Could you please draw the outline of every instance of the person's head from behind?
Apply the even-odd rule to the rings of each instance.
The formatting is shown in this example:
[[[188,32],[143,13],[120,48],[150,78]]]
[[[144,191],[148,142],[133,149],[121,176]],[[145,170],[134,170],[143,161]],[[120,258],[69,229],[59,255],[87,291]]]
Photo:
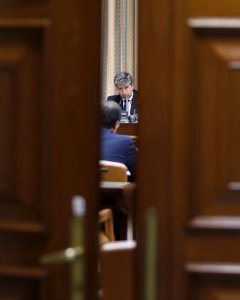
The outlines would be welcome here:
[[[133,83],[132,76],[127,72],[121,72],[117,74],[116,74],[114,78],[114,83],[121,97],[122,98],[126,100],[130,98],[132,94],[133,90]]]
[[[121,118],[121,108],[116,102],[112,101],[103,101],[102,104],[102,127],[105,128],[111,129],[112,131],[116,132],[118,127],[119,127],[119,122]]]

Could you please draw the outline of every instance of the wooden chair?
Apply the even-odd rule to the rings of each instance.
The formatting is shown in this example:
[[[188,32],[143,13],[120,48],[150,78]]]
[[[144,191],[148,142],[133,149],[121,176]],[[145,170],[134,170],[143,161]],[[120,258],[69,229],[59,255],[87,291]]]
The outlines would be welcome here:
[[[99,165],[100,163],[100,169],[101,173],[100,180],[103,181],[125,182],[129,181],[128,180],[127,172],[128,170],[126,166],[122,163],[108,161],[104,160],[100,160]]]
[[[104,227],[102,228],[101,229],[99,233],[99,243],[102,244],[116,240],[115,239],[114,232],[113,217],[112,210],[108,208],[104,209],[103,209],[98,212],[98,216],[99,224]]]

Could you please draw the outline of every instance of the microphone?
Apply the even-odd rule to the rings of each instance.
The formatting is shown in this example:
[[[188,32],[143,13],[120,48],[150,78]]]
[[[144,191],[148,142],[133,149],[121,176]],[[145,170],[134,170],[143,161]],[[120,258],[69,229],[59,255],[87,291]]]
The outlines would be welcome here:
[[[137,119],[136,116],[137,115],[129,115],[128,117],[129,123],[135,123]]]

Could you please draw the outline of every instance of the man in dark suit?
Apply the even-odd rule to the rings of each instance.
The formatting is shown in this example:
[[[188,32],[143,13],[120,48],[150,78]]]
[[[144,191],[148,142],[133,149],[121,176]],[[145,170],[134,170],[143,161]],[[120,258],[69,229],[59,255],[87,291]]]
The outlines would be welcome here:
[[[133,82],[132,77],[129,73],[125,72],[121,72],[117,74],[116,74],[114,78],[114,83],[119,93],[118,95],[113,95],[108,97],[107,100],[110,100],[115,102],[119,104],[122,110],[127,111],[128,115],[132,115],[137,114],[137,92],[133,87]]]
[[[118,104],[113,101],[104,101],[102,104],[102,124],[101,147],[101,160],[105,160],[122,163],[126,165],[131,174],[131,180],[133,180],[135,173],[136,153],[136,149],[133,141],[130,136],[118,134],[116,133],[119,126],[119,122],[121,118],[121,108]]]

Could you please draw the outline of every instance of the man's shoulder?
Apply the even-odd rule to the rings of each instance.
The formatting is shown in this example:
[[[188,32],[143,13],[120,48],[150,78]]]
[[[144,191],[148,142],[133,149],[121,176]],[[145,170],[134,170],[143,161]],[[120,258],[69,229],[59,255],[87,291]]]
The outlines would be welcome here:
[[[133,98],[137,99],[138,94],[137,90],[133,90]]]
[[[114,135],[118,137],[116,138],[120,141],[130,143],[128,142],[132,142],[132,138],[130,136],[121,134],[118,134]]]
[[[104,128],[102,128],[102,135],[106,135],[110,137],[112,138],[110,139],[115,139],[121,141],[129,141],[129,140],[131,141],[132,140],[130,136],[126,135],[113,132],[111,130]]]
[[[119,100],[119,95],[111,95],[107,97],[107,101],[113,101],[118,102]]]

